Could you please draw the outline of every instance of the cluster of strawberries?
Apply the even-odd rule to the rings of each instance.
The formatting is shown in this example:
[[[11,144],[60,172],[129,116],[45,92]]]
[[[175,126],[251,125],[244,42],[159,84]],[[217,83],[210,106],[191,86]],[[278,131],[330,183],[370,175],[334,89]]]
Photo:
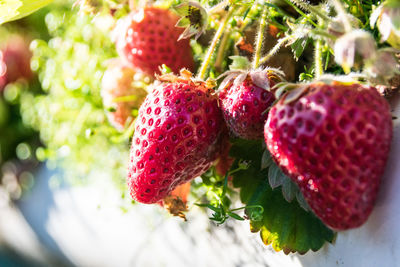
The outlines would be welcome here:
[[[389,152],[392,133],[392,119],[388,103],[374,88],[353,82],[349,83],[332,80],[317,81],[309,84],[285,85],[286,91],[278,89],[277,84],[284,81],[280,72],[267,69],[229,72],[217,91],[213,90],[213,84],[194,78],[188,70],[182,70],[180,77],[169,74],[159,76],[140,108],[132,141],[128,175],[128,182],[132,198],[143,203],[158,203],[169,195],[174,188],[204,173],[226,149],[229,135],[245,139],[264,139],[273,159],[292,180],[297,183],[312,210],[325,224],[334,229],[341,230],[357,227],[366,221],[372,210]],[[127,64],[149,75],[154,75],[160,64],[166,64],[176,73],[183,68],[192,70],[194,65],[188,40],[176,41],[182,31],[174,26],[178,18],[167,10],[152,7],[135,11],[120,22],[116,29],[118,35],[116,39],[117,51]]]

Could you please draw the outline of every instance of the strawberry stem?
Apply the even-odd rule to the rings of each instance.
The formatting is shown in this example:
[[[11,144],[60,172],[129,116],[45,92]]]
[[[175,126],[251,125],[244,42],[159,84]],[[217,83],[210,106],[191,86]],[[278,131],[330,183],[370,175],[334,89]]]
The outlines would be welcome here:
[[[317,40],[315,46],[315,59],[314,57],[315,63],[315,78],[318,79],[320,78],[323,73],[322,53],[322,42],[321,40]]]
[[[198,74],[197,77],[203,81],[206,77],[206,73],[211,60],[212,56],[221,37],[226,27],[229,20],[233,13],[234,9],[234,8],[231,7],[222,20],[220,25],[217,31],[214,36],[212,41],[208,49]]]
[[[317,24],[311,19],[309,15],[306,14],[301,10],[294,4],[289,0],[284,0],[284,1],[295,9],[299,14],[310,22],[313,26],[317,27]]]
[[[268,7],[266,6],[264,6],[262,13],[262,14],[259,27],[255,45],[256,48],[252,64],[253,65],[253,69],[257,69],[260,64],[261,53],[263,42],[265,30],[267,24],[266,19],[268,12]]]
[[[259,64],[263,64],[268,61],[271,57],[275,55],[284,44],[292,38],[292,36],[290,35],[287,36],[278,40],[277,44],[271,49],[267,55],[262,58],[261,59],[259,63]]]
[[[244,20],[242,25],[240,26],[239,31],[243,33],[252,23],[253,22],[253,18],[250,17],[252,16],[247,16],[246,14],[246,18]],[[254,6],[253,6],[249,9],[246,11],[246,6],[242,6],[239,10],[238,14],[244,14],[242,13],[248,12],[248,13],[252,12],[252,10],[256,7]]]
[[[310,13],[314,14],[318,16],[322,19],[327,22],[331,21],[331,18],[322,12],[321,13],[320,9],[313,6],[303,0],[290,0],[291,2],[299,7],[304,10]]]
[[[221,71],[222,65],[223,62],[225,58],[225,54],[226,50],[225,48],[229,40],[230,34],[230,28],[228,28],[226,32],[223,36],[218,51],[217,58],[214,65],[215,65],[215,68],[219,71]]]
[[[323,50],[322,52],[323,47],[323,43],[321,38],[318,38],[315,43],[315,52],[314,56],[315,68],[315,78],[318,79],[322,76],[323,72],[323,64],[322,60],[323,60],[322,56]],[[318,25],[322,28],[324,25],[324,20],[320,18],[318,20]]]
[[[113,98],[113,100],[112,101],[117,103],[120,102],[129,102],[134,101],[138,99],[138,96],[136,95],[125,95],[127,96],[122,96]]]

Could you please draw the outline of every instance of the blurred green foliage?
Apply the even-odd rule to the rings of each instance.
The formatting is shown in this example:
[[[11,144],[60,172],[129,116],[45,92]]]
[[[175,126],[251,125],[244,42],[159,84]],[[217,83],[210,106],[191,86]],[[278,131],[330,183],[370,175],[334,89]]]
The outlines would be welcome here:
[[[89,181],[91,177],[96,180],[99,174],[115,178],[117,184],[123,187],[128,157],[129,138],[115,138],[123,136],[110,126],[105,115],[100,94],[100,87],[102,76],[108,60],[116,56],[114,47],[110,39],[108,18],[98,18],[94,20],[89,16],[78,16],[75,9],[71,9],[72,1],[59,2],[49,6],[50,10],[45,17],[45,21],[50,37],[49,41],[38,39],[31,42],[31,48],[33,52],[32,67],[38,74],[44,93],[36,93],[29,91],[24,91],[21,96],[21,110],[24,122],[40,132],[40,137],[46,147],[37,150],[36,154],[40,160],[50,159],[49,166],[60,164],[65,170],[67,179],[75,184]]]

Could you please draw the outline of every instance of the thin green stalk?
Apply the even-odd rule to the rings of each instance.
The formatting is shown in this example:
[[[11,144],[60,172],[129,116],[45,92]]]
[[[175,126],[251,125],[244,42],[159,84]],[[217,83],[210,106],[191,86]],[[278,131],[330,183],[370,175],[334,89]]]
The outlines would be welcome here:
[[[317,27],[317,24],[306,14],[302,11],[294,4],[289,0],[285,0],[286,4],[287,3],[295,9],[298,13],[309,21],[313,26]]]
[[[224,35],[223,36],[220,45],[218,49],[217,57],[214,66],[215,64],[215,68],[218,70],[222,68],[222,64],[225,58],[226,46],[229,40],[231,27],[230,29],[229,27]]]
[[[315,78],[318,79],[323,75],[323,59],[322,57],[323,51],[322,52],[323,47],[323,42],[321,39],[317,39],[315,43],[315,52],[314,56],[315,68]],[[324,23],[323,19],[318,18],[318,25],[322,27]]]
[[[329,33],[323,30],[315,29],[314,29],[309,32],[315,35],[316,35],[330,39],[334,41],[337,39],[337,36],[333,35],[334,34],[329,34]]]
[[[266,20],[268,12],[268,7],[266,6],[264,6],[262,13],[261,19],[255,44],[256,49],[255,52],[252,64],[253,65],[253,69],[257,69],[260,64],[261,53],[264,37],[265,29],[267,24]]]
[[[240,32],[244,32],[245,29],[250,25],[253,20],[251,17],[247,16],[246,17],[243,22],[243,23],[239,29]],[[245,13],[243,12],[247,10],[246,6],[242,6],[238,11],[239,14]],[[256,7],[256,5],[253,5],[248,12],[249,14],[252,10],[252,9]]]
[[[244,206],[239,208],[232,209],[229,211],[233,212],[231,211],[236,211],[244,209],[255,208],[259,208],[263,213],[264,209],[261,205],[246,205],[248,206]]]
[[[322,41],[320,40],[316,40],[314,60],[315,62],[315,78],[318,79],[322,76],[323,72],[322,53]]]
[[[214,36],[209,48],[204,59],[198,74],[197,77],[202,80],[204,80],[205,79],[207,70],[211,60],[212,56],[221,37],[224,31],[229,20],[233,13],[234,9],[235,8],[231,7],[228,12],[220,23],[220,25],[217,31]]]
[[[319,10],[319,9],[308,3],[306,3],[302,0],[290,0],[292,3],[298,6],[304,10],[310,13],[312,13],[318,16],[327,22],[331,20],[331,18]]]
[[[293,37],[289,35],[285,37],[278,40],[277,44],[271,49],[267,55],[262,58],[261,59],[259,63],[259,64],[263,64],[268,61],[271,57],[275,55],[284,44],[292,38]]]
[[[128,95],[124,96],[116,97],[111,101],[118,103],[119,102],[129,102],[134,101],[138,99],[138,96],[136,95]]]

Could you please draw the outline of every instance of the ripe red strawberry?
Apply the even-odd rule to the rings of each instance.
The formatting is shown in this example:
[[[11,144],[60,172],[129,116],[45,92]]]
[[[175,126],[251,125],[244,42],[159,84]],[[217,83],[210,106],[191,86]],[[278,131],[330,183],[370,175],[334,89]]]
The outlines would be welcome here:
[[[5,46],[1,49],[0,54],[0,89],[4,88],[8,84],[16,81],[21,78],[24,78],[28,80],[32,78],[33,75],[30,66],[31,53],[29,49],[29,45],[26,40],[21,37],[17,36],[13,36],[6,42]]]
[[[356,84],[347,85],[334,82],[330,85],[320,82],[316,82],[290,93],[285,96],[270,110],[269,117],[265,126],[265,138],[267,146],[276,161],[282,168],[299,186],[306,200],[315,213],[325,224],[334,229],[343,230],[360,226],[366,221],[372,210],[376,197],[389,152],[392,134],[392,122],[389,106],[385,99],[379,95],[375,88]]]
[[[130,160],[128,172],[128,183],[131,195],[135,200],[144,203],[154,203],[160,201],[179,185],[185,183],[206,171],[217,157],[219,153],[224,124],[221,112],[218,107],[217,97],[210,94],[203,83],[181,78],[176,78],[171,82],[165,82],[158,84],[146,98],[140,109],[135,128],[130,154]]]
[[[221,84],[219,97],[220,101],[220,105],[223,112],[224,118],[229,128],[234,135],[246,139],[259,139],[263,137],[263,130],[265,122],[268,116],[267,110],[275,100],[274,94],[270,91],[277,81],[281,79],[278,75],[274,75],[273,72],[268,72],[268,69],[247,72],[239,71],[231,71],[226,73],[227,77]]]
[[[154,7],[146,7],[146,8],[134,11],[124,18],[120,20],[114,32],[117,50],[119,54],[126,62],[148,74],[152,75],[159,72],[159,67],[163,64],[167,65],[174,73],[179,73],[180,69],[185,68],[193,70],[194,64],[189,39],[184,39],[177,41],[184,29],[175,27],[179,17],[168,10]]]
[[[131,121],[133,117],[132,114],[132,110],[140,106],[147,94],[146,90],[143,88],[145,83],[149,83],[151,79],[142,73],[127,66],[118,60],[111,63],[103,76],[101,94],[104,107],[108,110],[107,115],[110,122],[115,128],[121,131],[126,127],[127,122]],[[140,82],[140,85],[135,85],[135,82]]]

